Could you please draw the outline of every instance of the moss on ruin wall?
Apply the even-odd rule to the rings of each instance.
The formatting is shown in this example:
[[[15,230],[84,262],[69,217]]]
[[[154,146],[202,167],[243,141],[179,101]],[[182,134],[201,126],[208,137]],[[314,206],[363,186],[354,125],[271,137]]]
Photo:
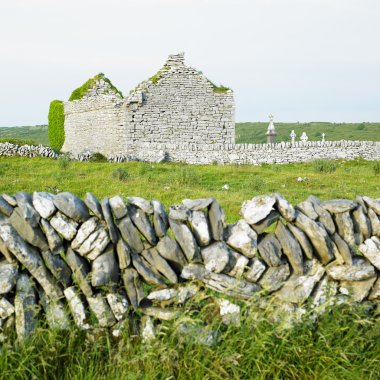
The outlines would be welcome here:
[[[50,146],[54,149],[60,150],[62,147],[65,139],[64,122],[65,118],[64,113],[64,106],[62,101],[58,100],[53,100],[50,104],[49,112],[48,117],[48,131]]]
[[[83,98],[87,93],[87,92],[95,86],[97,81],[101,79],[110,85],[110,87],[116,94],[120,95],[121,98],[123,98],[122,92],[117,89],[112,83],[103,73],[100,73],[86,81],[84,84],[73,91],[69,99],[69,101],[79,100]]]

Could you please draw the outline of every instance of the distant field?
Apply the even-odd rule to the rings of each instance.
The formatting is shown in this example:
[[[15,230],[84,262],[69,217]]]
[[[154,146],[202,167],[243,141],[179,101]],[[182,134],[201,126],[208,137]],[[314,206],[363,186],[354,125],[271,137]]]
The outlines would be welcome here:
[[[275,124],[277,135],[277,142],[290,141],[290,134],[293,129],[297,135],[296,140],[298,140],[304,131],[311,141],[316,141],[321,140],[321,134],[325,133],[325,139],[330,141],[337,140],[361,140],[380,141],[380,123],[337,123],[321,122],[299,123],[283,123],[279,122]],[[268,126],[268,122],[248,122],[244,123],[237,123],[235,133],[236,139],[236,143],[266,143],[266,138],[265,134]]]
[[[363,140],[380,141],[380,123],[337,123],[321,122],[299,123],[280,123],[275,123],[277,134],[277,142],[290,141],[290,134],[292,130],[295,130],[298,140],[304,130],[311,141],[320,141],[322,132],[326,134],[325,140]],[[38,126],[26,126],[18,127],[0,128],[0,141],[10,140],[8,139],[21,140],[30,143],[49,145],[48,133],[46,124]],[[236,123],[236,143],[266,143],[266,133],[268,122],[246,122],[246,123]]]

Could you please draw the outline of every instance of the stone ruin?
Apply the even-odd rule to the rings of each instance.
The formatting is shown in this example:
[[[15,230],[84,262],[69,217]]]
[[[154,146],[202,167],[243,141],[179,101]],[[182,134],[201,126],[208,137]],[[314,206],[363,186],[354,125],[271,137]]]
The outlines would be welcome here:
[[[81,100],[64,102],[65,123],[64,121],[65,140],[62,150],[78,154],[88,150],[106,155],[125,154],[136,142],[145,143],[159,143],[169,142],[176,143],[219,144],[234,143],[235,135],[234,104],[233,91],[224,87],[217,87],[200,72],[184,64],[184,53],[169,56],[163,68],[149,80],[141,83],[125,98],[115,91],[108,82],[99,77]]]
[[[168,213],[158,200],[149,201],[138,197],[128,197],[125,202],[119,195],[99,201],[89,192],[84,201],[70,193],[51,194],[44,192],[27,193],[19,192],[14,196],[3,194],[0,198],[0,338],[5,341],[10,331],[15,329],[20,340],[33,333],[41,317],[52,329],[66,329],[73,325],[84,330],[111,329],[113,335],[118,337],[129,317],[139,319],[144,314],[150,332],[157,321],[179,318],[191,299],[204,287],[244,302],[259,300],[263,308],[269,301],[275,308],[285,310],[287,315],[303,315],[308,308],[317,316],[333,304],[367,302],[373,308],[380,306],[380,200],[364,196],[351,200],[342,199],[322,201],[312,195],[294,207],[279,194],[257,196],[243,203],[240,213],[242,218],[233,224],[227,224],[224,211],[214,198],[191,200],[186,198],[182,204],[169,207]],[[225,322],[235,320],[239,307],[223,297],[220,301],[220,312]]]

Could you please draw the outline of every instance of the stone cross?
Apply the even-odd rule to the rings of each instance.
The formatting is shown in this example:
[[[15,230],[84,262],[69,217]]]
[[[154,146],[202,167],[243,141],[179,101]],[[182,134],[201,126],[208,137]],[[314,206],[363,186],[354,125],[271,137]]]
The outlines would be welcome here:
[[[269,123],[266,135],[267,137],[267,143],[270,144],[274,144],[276,141],[276,135],[277,135],[273,121],[274,118],[272,114],[271,113],[268,117],[269,119]]]
[[[322,133],[322,142],[325,142],[325,135],[326,137],[325,133]]]
[[[303,143],[306,143],[308,140],[308,135],[307,137],[306,132],[303,132],[300,139]]]
[[[296,136],[296,134],[294,130],[292,130],[290,135],[292,143],[292,145],[294,145]]]

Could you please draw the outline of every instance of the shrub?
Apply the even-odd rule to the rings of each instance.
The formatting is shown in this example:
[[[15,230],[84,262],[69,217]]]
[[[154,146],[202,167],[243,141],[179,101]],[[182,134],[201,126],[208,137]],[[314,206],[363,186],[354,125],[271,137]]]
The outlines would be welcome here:
[[[119,91],[103,73],[100,73],[86,81],[84,84],[73,91],[69,99],[69,101],[79,100],[83,98],[89,90],[93,88],[98,80],[102,79],[104,81],[109,84],[111,88],[115,93],[120,95],[121,98],[123,98],[121,91]]]
[[[380,161],[376,161],[373,166],[373,168],[374,174],[379,175],[380,173]]]
[[[94,153],[89,160],[91,162],[108,162],[108,160],[103,154],[99,153]]]
[[[313,162],[314,170],[318,172],[326,173],[330,173],[335,171],[336,169],[336,163],[331,161],[320,159],[318,160],[316,160]]]
[[[129,178],[129,174],[127,170],[128,169],[122,168],[118,168],[114,170],[113,170],[112,174],[113,178],[118,179],[116,180],[124,181]]]
[[[0,143],[9,143],[21,146],[24,145],[37,145],[39,144],[35,142],[37,141],[25,139],[11,138],[1,138],[0,141]]]
[[[58,100],[53,100],[50,104],[48,119],[48,133],[50,145],[53,149],[60,150],[62,147],[65,139],[64,124],[65,117],[64,114],[64,106],[62,101]]]

